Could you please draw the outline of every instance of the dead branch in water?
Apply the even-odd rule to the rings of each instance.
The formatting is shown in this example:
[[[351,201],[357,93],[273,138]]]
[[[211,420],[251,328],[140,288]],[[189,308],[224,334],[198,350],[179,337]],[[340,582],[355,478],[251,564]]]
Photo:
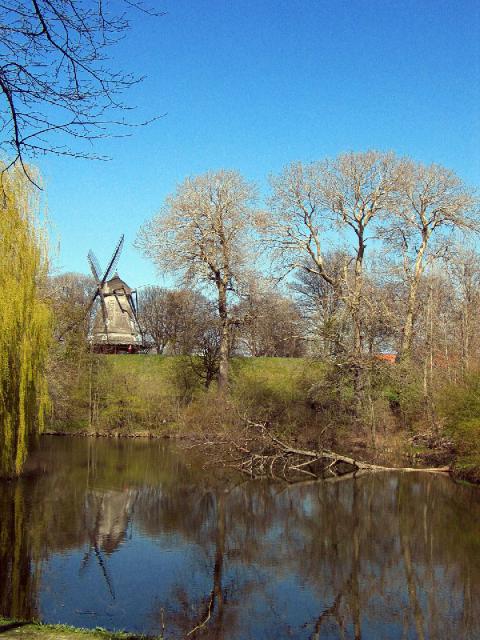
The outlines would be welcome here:
[[[231,440],[223,458],[215,462],[232,467],[253,478],[269,477],[291,483],[308,480],[314,481],[320,479],[333,481],[372,472],[387,471],[449,473],[449,467],[423,468],[385,466],[364,462],[328,449],[312,450],[297,448],[282,440],[268,429],[266,424],[247,421],[245,429],[237,438]]]

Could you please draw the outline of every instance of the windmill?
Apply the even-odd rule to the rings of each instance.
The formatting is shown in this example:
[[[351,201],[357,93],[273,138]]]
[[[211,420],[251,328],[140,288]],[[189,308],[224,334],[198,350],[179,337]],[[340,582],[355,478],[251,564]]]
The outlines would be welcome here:
[[[124,241],[124,235],[122,235],[102,276],[99,263],[94,253],[90,250],[87,257],[91,271],[96,283],[96,289],[88,309],[90,310],[98,300],[96,312],[91,333],[91,339],[94,351],[102,353],[115,353],[119,352],[136,353],[142,346],[142,336],[137,315],[136,291],[132,289],[120,278],[116,269]]]

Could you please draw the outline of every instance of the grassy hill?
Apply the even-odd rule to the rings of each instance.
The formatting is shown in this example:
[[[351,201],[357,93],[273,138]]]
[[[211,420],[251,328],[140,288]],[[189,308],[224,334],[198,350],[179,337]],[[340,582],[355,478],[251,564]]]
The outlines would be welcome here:
[[[145,433],[162,434],[209,427],[216,428],[220,420],[227,426],[238,415],[264,420],[274,420],[281,423],[291,423],[311,412],[308,401],[308,391],[322,376],[325,366],[314,360],[287,358],[236,358],[231,361],[231,383],[228,406],[219,407],[213,384],[208,390],[198,372],[199,362],[191,357],[147,355],[100,355],[78,372],[73,383],[55,402],[50,429],[62,431],[87,431],[136,434]]]
[[[189,357],[148,355],[97,355],[69,370],[62,388],[53,393],[53,410],[48,428],[50,432],[93,433],[108,435],[178,436],[198,432],[218,433],[241,426],[248,419],[257,422],[269,422],[279,431],[300,437],[303,442],[315,441],[328,426],[331,443],[346,449],[368,443],[368,425],[361,431],[352,414],[352,389],[348,379],[333,379],[326,365],[317,360],[300,358],[235,358],[231,360],[231,379],[228,397],[222,400],[218,398],[214,383],[207,390],[198,370],[199,361]],[[412,392],[404,383],[399,394],[389,376],[398,374],[401,370],[387,368],[385,379],[378,379],[373,407],[377,424],[377,444],[405,454],[426,456],[424,464],[430,464],[430,455],[437,455],[436,442],[445,435],[452,440],[451,451],[439,452],[449,459],[455,455],[457,472],[460,477],[479,482],[480,456],[478,448],[478,392],[480,376],[476,375],[460,386],[454,385],[443,391],[442,401],[438,403],[438,427],[432,442],[424,451],[423,445],[409,444],[412,434],[432,431],[421,410],[421,394]],[[403,402],[399,409],[399,397]]]

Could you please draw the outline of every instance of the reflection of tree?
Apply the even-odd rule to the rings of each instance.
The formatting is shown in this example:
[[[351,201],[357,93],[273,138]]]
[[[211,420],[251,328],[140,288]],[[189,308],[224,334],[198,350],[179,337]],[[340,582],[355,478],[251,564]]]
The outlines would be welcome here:
[[[353,527],[352,536],[352,544],[353,548],[352,555],[351,591],[352,611],[352,615],[354,627],[355,640],[361,640],[361,617],[360,598],[359,585],[360,563],[360,535],[359,531],[360,521],[360,517],[358,499],[358,485],[355,481],[352,485],[353,498],[352,505],[352,523]]]
[[[320,615],[315,623],[313,632],[309,640],[320,640],[321,636],[321,630],[324,623],[331,617],[335,618],[343,638],[344,636],[344,626],[343,619],[339,615],[339,609],[342,597],[344,596],[343,592],[338,593],[332,605],[326,608]]]
[[[27,534],[28,521],[26,511],[25,488],[21,480],[14,484],[8,484],[0,483],[1,522],[0,529],[0,613],[18,619],[23,617],[34,618],[37,613],[37,592],[39,565],[34,561],[39,559]]]
[[[220,493],[217,503],[217,514],[215,550],[215,559],[213,571],[213,587],[207,605],[205,614],[200,622],[187,633],[187,637],[195,637],[197,633],[202,631],[205,625],[209,623],[216,608],[217,612],[217,618],[215,624],[216,631],[212,637],[220,637],[222,627],[224,598],[222,588],[222,576],[224,560],[225,540],[225,496]]]
[[[0,584],[0,613],[28,618],[36,614],[40,567],[54,552],[86,549],[86,561],[97,568],[88,578],[113,589],[110,556],[129,552],[129,536],[153,540],[151,554],[163,554],[165,548],[184,554],[181,571],[169,575],[168,591],[162,591],[160,581],[146,587],[145,598],[156,621],[163,610],[168,638],[210,638],[234,640],[247,637],[343,638],[353,640],[375,629],[378,636],[445,638],[474,638],[480,627],[480,604],[474,595],[480,591],[480,543],[477,532],[480,508],[476,494],[445,479],[413,475],[378,474],[334,483],[287,486],[261,480],[241,482],[204,471],[192,453],[188,461],[163,444],[87,443],[79,440],[75,447],[64,439],[37,453],[35,475],[10,484],[0,484],[0,557],[2,576]],[[115,563],[115,603],[123,601],[122,580],[116,578],[122,563]]]
[[[301,577],[305,587],[324,605],[318,618],[304,625],[308,635],[297,629],[298,637],[338,637],[362,638],[362,626],[381,628],[388,621],[402,633],[403,610],[411,610],[411,620],[406,620],[406,634],[418,633],[420,612],[415,606],[408,577],[405,572],[405,547],[407,543],[413,575],[420,574],[434,578],[442,565],[444,585],[440,592],[432,590],[428,581],[417,585],[417,600],[423,602],[427,594],[430,599],[429,621],[432,626],[431,612],[447,616],[449,598],[463,593],[464,586],[457,581],[457,572],[467,575],[467,566],[460,568],[462,553],[444,536],[438,541],[438,533],[443,519],[441,505],[447,510],[458,501],[458,488],[452,483],[412,476],[367,476],[355,482],[347,481],[332,486],[321,482],[315,487],[290,487],[284,490],[268,482],[250,482],[234,489],[225,497],[222,554],[222,617],[228,617],[228,624],[219,625],[214,579],[209,597],[199,594],[188,597],[188,590],[182,589],[184,607],[168,618],[180,638],[194,628],[196,634],[209,637],[226,637],[223,629],[229,629],[229,638],[243,637],[252,632],[246,612],[261,606],[269,616],[274,605],[281,614],[282,603],[273,603],[268,590],[269,582],[282,579],[283,574]],[[219,529],[217,510],[207,509],[202,520],[199,510],[206,500],[182,492],[182,535],[200,543],[207,557],[215,547]],[[474,618],[466,616],[470,631],[480,626],[478,606]],[[276,637],[288,636],[287,628],[282,630],[280,621],[275,619]],[[221,500],[218,491],[209,493],[208,503]],[[455,637],[455,617],[450,616],[451,636]],[[397,496],[400,488],[405,497],[399,510]],[[218,556],[213,552],[212,565],[218,567]],[[265,567],[276,567],[273,573],[265,574]],[[480,575],[478,565],[475,575],[478,588]],[[174,491],[169,498],[169,508],[173,507]],[[429,491],[436,495],[435,509]],[[432,633],[428,637],[450,637]],[[196,618],[192,618],[192,611],[198,612]],[[440,621],[435,628],[443,628]]]
[[[417,591],[416,581],[412,564],[409,524],[400,514],[399,521],[399,538],[407,582],[407,586],[410,608],[414,618],[416,631],[418,640],[425,640],[424,629],[423,615],[418,596]],[[397,486],[397,493],[398,509],[401,510],[402,493],[400,485]]]

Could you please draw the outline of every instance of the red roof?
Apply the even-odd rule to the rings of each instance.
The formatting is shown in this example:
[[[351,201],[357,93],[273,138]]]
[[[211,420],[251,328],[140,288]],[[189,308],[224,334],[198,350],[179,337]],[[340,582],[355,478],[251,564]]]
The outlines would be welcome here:
[[[397,355],[393,353],[378,353],[380,354],[375,354],[374,357],[378,360],[386,362],[390,364],[395,364],[397,360]]]

